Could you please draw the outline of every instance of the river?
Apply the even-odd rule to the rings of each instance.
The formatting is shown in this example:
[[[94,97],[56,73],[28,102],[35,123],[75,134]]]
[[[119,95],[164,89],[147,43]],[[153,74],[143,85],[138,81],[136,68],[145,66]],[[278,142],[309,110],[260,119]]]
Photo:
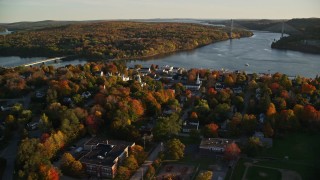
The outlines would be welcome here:
[[[270,71],[272,73],[279,72],[284,73],[290,76],[294,76],[299,75],[314,78],[318,73],[320,76],[320,55],[309,54],[305,53],[286,50],[281,50],[271,49],[271,43],[280,38],[281,34],[277,33],[264,32],[260,31],[254,31],[254,36],[247,38],[236,39],[214,43],[191,51],[177,53],[163,57],[146,60],[133,60],[127,62],[127,66],[131,67],[136,64],[140,64],[144,66],[149,66],[152,64],[156,64],[161,66],[166,65],[188,68],[203,68],[233,70],[243,70],[249,73],[253,72],[260,73],[266,73]],[[35,60],[40,60],[32,58],[26,59],[18,57],[0,57],[0,66],[10,67],[20,65]],[[81,60],[75,60],[73,61],[68,61],[55,64],[55,66],[63,66],[67,64],[83,64],[87,61]]]

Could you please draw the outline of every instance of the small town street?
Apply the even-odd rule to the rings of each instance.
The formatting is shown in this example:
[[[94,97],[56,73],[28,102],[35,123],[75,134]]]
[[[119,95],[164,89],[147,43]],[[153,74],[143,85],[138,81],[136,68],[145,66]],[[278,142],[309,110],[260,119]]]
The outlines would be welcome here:
[[[7,180],[11,180],[13,179],[13,175],[16,156],[17,156],[18,146],[18,142],[20,138],[18,134],[18,132],[12,132],[13,135],[6,148],[2,150],[1,154],[0,152],[0,157],[5,158],[7,161],[6,169],[5,170],[2,179]]]

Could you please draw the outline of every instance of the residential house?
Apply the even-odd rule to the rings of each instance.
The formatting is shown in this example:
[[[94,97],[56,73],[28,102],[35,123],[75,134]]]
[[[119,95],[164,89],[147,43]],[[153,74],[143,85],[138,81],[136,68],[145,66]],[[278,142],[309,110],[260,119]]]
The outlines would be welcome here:
[[[239,94],[243,92],[243,91],[242,87],[239,86],[237,87],[232,88],[232,89],[235,94]]]
[[[142,68],[141,68],[137,71],[140,71],[138,72],[144,75],[146,75],[151,73],[151,69],[150,68],[146,68],[144,67]]]
[[[189,121],[184,121],[182,128],[182,132],[185,133],[190,133],[192,130],[199,131],[199,121],[195,122]]]

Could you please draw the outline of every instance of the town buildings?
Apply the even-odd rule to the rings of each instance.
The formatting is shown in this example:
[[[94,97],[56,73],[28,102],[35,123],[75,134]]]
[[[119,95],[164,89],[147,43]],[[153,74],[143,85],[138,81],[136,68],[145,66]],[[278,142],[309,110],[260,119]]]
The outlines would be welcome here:
[[[230,139],[218,138],[204,138],[201,140],[200,147],[199,145],[200,152],[207,152],[220,153],[224,153],[226,147],[234,141]]]
[[[83,156],[78,160],[85,166],[85,170],[88,175],[96,176],[100,178],[114,178],[117,172],[117,168],[118,164],[128,157],[129,148],[134,146],[136,143],[114,140],[109,140],[98,138],[93,138],[85,143],[84,146]]]

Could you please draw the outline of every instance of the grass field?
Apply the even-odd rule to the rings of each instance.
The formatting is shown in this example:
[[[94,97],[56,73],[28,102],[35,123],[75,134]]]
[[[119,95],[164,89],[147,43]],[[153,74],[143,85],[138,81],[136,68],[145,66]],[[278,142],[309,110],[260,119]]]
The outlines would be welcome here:
[[[319,141],[320,137],[320,134],[309,134],[297,133],[288,134],[282,139],[275,139],[274,142],[273,147],[269,149],[266,149],[262,152],[260,157],[255,158],[260,160],[254,164],[272,168],[276,168],[294,171],[298,173],[303,179],[308,180],[318,179],[320,176],[320,145]],[[235,167],[232,177],[232,180],[241,180],[243,175],[246,168],[244,163],[253,161],[249,159],[240,159]],[[270,157],[275,158],[274,160],[260,159],[266,157]],[[252,179],[260,179],[260,177],[258,176]],[[283,157],[288,156],[287,160]],[[230,176],[230,172],[229,172],[227,177]],[[250,176],[254,177],[254,173]]]
[[[277,170],[266,168],[259,167],[253,166],[251,167],[249,167],[248,170],[246,177],[247,180],[258,180],[256,179],[263,180],[281,180],[281,172]]]
[[[307,162],[312,163],[316,161],[316,160],[320,160],[320,142],[319,144],[320,137],[320,133],[316,134],[315,134],[314,134],[292,133],[287,135],[282,139],[275,139],[274,141],[273,148],[267,149],[264,150],[261,155],[264,156],[271,156],[277,158],[284,158],[284,156],[288,156],[290,160],[296,160],[300,162]]]

